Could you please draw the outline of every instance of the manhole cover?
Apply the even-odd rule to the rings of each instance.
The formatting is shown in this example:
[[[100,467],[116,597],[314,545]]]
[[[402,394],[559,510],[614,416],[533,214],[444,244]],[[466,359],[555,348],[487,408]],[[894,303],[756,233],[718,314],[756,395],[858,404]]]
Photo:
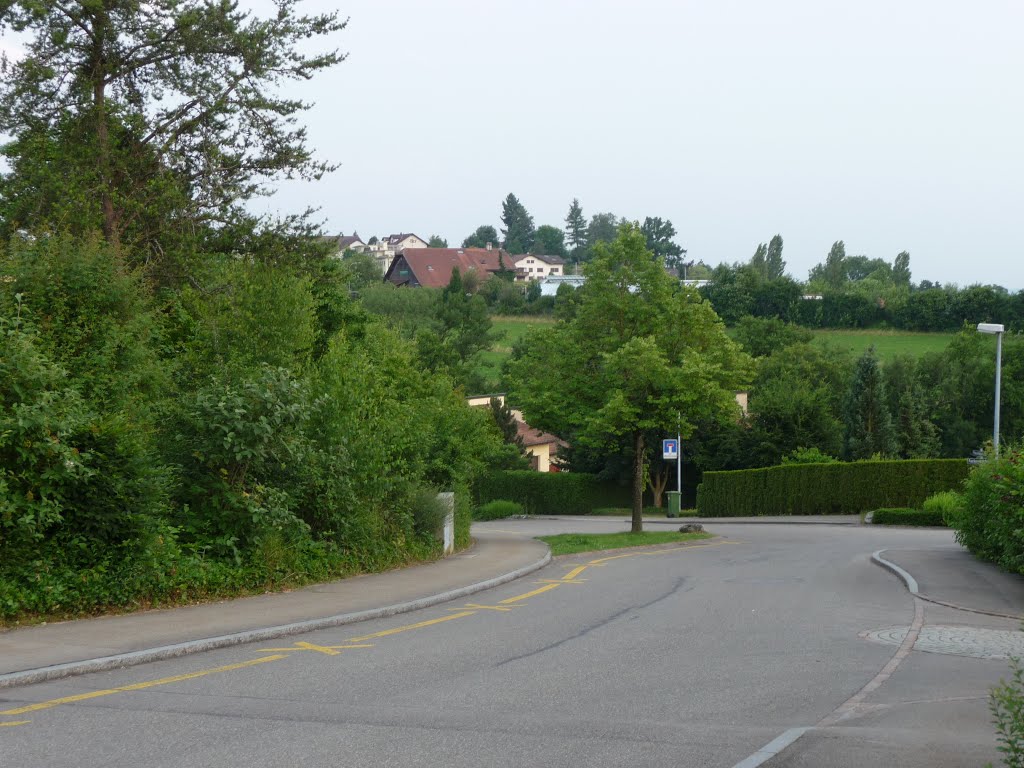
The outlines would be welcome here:
[[[1005,659],[1013,656],[1024,657],[1024,632],[1019,631],[997,630],[968,627],[938,626],[927,625],[920,630],[913,650],[988,659]],[[908,634],[909,627],[893,627],[862,633],[863,637],[873,641],[885,644],[899,646]]]

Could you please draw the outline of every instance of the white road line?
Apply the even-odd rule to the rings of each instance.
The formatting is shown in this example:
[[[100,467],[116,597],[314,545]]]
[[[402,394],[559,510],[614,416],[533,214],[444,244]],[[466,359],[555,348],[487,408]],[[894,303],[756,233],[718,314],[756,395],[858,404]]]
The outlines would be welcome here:
[[[733,768],[756,768],[775,756],[799,739],[811,727],[801,727],[787,730],[753,754],[736,764]]]

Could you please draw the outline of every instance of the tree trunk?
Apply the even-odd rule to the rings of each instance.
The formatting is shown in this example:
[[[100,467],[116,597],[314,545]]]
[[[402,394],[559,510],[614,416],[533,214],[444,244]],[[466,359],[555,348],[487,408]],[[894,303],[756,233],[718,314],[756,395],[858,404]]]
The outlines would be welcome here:
[[[642,516],[643,510],[644,471],[646,455],[644,436],[642,432],[636,432],[634,438],[635,455],[634,462],[633,495],[632,521],[631,532],[640,533],[643,529],[643,521]]]
[[[90,74],[93,86],[94,114],[96,120],[97,156],[101,179],[100,201],[102,210],[104,238],[116,255],[120,252],[120,228],[118,220],[118,213],[114,205],[110,139],[107,118],[105,93],[107,73],[107,66],[105,46],[108,20],[105,12],[100,12],[94,21],[92,57]]]
[[[660,509],[663,505],[663,494],[668,483],[669,475],[668,465],[663,465],[662,470],[658,472],[651,471],[648,482],[653,496],[653,506]]]

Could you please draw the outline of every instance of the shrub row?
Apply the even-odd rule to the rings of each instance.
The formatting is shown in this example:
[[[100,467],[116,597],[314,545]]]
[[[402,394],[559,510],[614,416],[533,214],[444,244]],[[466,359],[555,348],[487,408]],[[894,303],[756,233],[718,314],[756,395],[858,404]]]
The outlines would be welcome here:
[[[921,509],[899,507],[897,508],[881,508],[873,512],[872,523],[878,525],[923,526],[945,526],[942,514],[939,512]]]
[[[601,481],[593,475],[582,473],[544,473],[533,471],[494,471],[483,475],[477,479],[475,487],[475,499],[478,507],[495,500],[507,500],[517,502],[523,506],[526,514],[537,515],[578,515],[589,514],[595,507],[620,506],[629,507],[630,489]]]
[[[786,465],[750,470],[705,472],[697,496],[698,515],[704,517],[778,515],[849,514],[886,507],[918,507],[929,495],[958,487],[967,475],[969,467],[966,461],[957,459],[897,460],[820,464]]]

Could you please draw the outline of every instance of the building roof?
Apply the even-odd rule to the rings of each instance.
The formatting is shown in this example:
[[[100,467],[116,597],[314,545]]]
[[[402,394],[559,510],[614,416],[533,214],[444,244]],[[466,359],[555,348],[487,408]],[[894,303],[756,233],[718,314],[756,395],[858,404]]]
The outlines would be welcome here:
[[[517,420],[516,424],[518,437],[522,439],[524,447],[548,444],[554,444],[562,446],[566,444],[556,436],[531,427],[521,420]]]
[[[345,236],[340,233],[335,236],[328,236],[320,238],[323,242],[329,243],[336,246],[339,251],[343,251],[355,244],[365,244],[356,232],[350,236]]]
[[[484,279],[502,269],[502,259],[506,269],[511,268],[510,256],[501,249],[488,250],[481,248],[416,248],[405,250],[397,256],[389,268],[385,279],[389,279],[397,263],[404,258],[419,285],[426,287],[443,287],[449,284],[453,267],[457,267],[463,276],[470,268],[476,269]]]
[[[397,245],[407,238],[412,237],[416,237],[424,242],[428,242],[413,233],[398,233],[396,234],[392,234],[388,236],[387,241],[388,245]]]
[[[564,265],[565,261],[559,256],[530,253],[513,256],[513,260],[517,263],[523,259],[530,257],[538,259],[550,265]]]

